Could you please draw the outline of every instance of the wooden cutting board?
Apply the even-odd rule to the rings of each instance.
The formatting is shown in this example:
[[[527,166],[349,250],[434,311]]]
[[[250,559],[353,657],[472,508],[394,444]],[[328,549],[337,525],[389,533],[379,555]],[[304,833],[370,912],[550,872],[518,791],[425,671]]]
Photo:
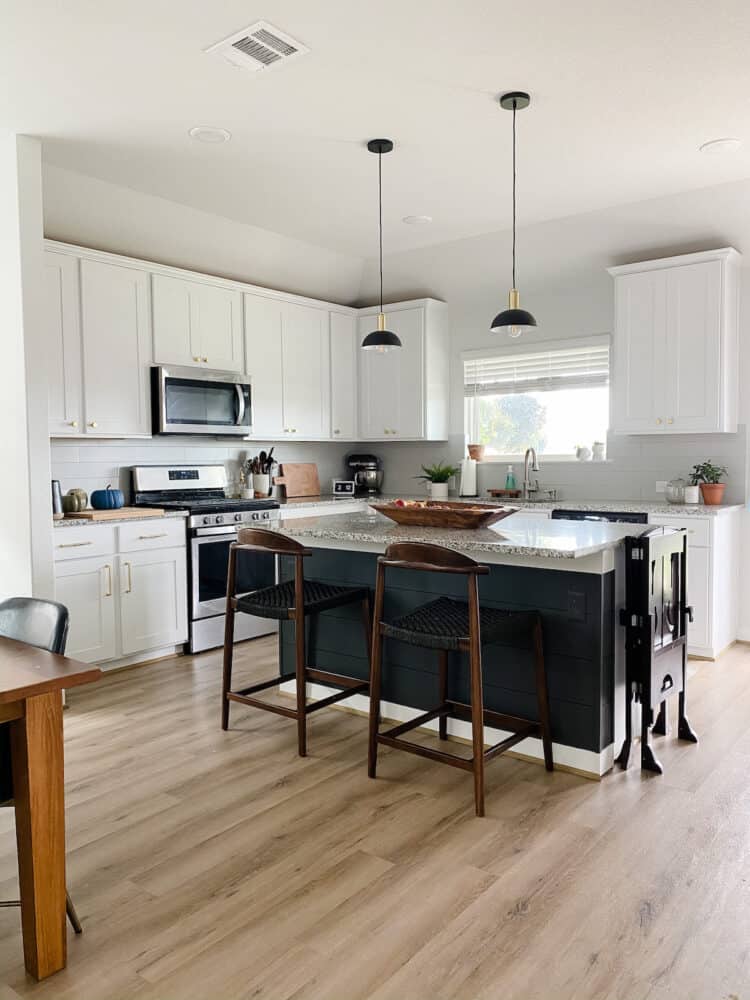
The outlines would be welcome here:
[[[96,521],[101,521],[120,519],[155,517],[165,516],[165,509],[151,508],[123,507],[118,509],[99,510],[91,509],[66,514],[64,519],[78,519]]]
[[[316,496],[320,496],[320,484],[318,471],[316,463],[282,463],[279,468],[281,474],[274,479],[274,484],[285,486],[286,498]]]

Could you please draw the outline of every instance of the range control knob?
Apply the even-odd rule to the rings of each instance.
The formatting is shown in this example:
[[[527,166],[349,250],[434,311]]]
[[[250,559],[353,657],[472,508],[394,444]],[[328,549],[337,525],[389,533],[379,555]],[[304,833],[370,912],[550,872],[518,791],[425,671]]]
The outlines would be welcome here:
[[[211,519],[210,516],[205,516],[202,518],[203,524],[207,525],[211,523]]]
[[[242,520],[242,513],[238,513],[234,515],[234,518],[235,522],[241,522]]]
[[[259,518],[259,516],[257,512],[255,512],[251,514],[252,520],[256,520],[256,522]]]
[[[267,512],[263,512],[262,517],[264,519],[268,519],[271,517],[270,516],[269,512],[265,511]]]
[[[223,523],[224,519],[223,515],[216,515],[215,522],[216,524],[220,524]]]

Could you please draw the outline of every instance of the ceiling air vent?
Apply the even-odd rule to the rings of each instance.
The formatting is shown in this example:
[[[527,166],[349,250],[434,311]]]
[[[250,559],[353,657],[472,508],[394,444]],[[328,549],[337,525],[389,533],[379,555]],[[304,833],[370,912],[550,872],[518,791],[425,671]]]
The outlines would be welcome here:
[[[295,58],[308,52],[308,48],[288,35],[267,22],[259,21],[249,27],[236,32],[225,39],[207,48],[205,52],[219,55],[233,66],[246,69],[254,72],[285,64]]]

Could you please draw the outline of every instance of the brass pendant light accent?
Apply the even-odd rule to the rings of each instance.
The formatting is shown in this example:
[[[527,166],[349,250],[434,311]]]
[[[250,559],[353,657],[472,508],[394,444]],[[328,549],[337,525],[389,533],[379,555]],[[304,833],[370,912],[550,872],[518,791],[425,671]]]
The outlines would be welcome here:
[[[362,349],[382,353],[401,347],[401,342],[396,334],[386,329],[385,318],[383,310],[383,236],[382,213],[382,155],[391,152],[394,146],[391,139],[373,139],[368,142],[367,147],[369,151],[378,155],[378,196],[379,218],[379,258],[380,292],[379,300],[380,306],[377,322],[377,329],[366,336],[361,345]]]
[[[516,284],[516,112],[530,106],[530,95],[525,92],[510,92],[500,96],[500,104],[503,109],[513,111],[512,140],[512,203],[513,207],[512,222],[512,286],[509,292],[508,308],[497,315],[491,324],[491,333],[505,332],[512,338],[517,338],[536,327],[537,323],[533,315],[520,307],[520,296]]]

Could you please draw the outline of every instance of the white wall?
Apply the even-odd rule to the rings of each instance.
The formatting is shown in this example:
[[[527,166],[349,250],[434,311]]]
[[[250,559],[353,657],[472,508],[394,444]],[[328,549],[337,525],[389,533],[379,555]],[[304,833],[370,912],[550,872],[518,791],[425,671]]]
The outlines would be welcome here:
[[[363,262],[361,258],[338,253],[167,200],[45,164],[43,173],[44,191],[44,231],[48,238],[128,255],[344,304],[355,298],[360,284]]]
[[[0,520],[0,597],[30,595],[52,597],[52,553],[49,526],[51,518],[50,463],[47,435],[47,394],[44,361],[44,317],[39,289],[43,280],[41,152],[40,140],[0,131],[0,334],[2,365],[0,369],[0,468],[2,472],[2,516]]]

